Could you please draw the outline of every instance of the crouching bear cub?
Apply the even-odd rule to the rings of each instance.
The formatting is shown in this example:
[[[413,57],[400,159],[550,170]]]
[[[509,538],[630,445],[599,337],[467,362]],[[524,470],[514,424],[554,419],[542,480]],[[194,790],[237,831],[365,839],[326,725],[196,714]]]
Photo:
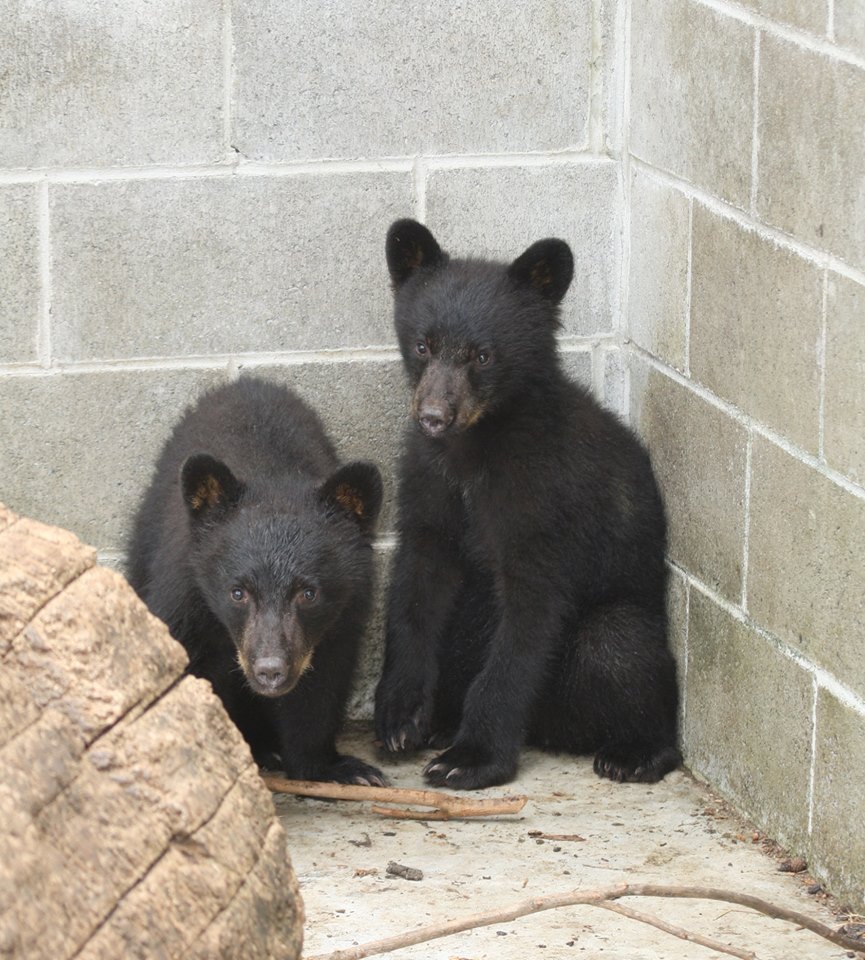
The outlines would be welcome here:
[[[160,456],[153,480],[137,515],[131,548],[130,581],[152,612],[163,620],[190,655],[189,671],[210,681],[259,762],[272,767],[275,760],[289,777],[377,785],[385,781],[380,771],[356,758],[337,754],[335,743],[370,602],[372,575],[371,531],[383,497],[379,470],[370,463],[356,462],[340,467],[318,416],[288,389],[261,380],[244,378],[208,393],[179,422]]]
[[[385,666],[376,694],[376,734],[387,750],[398,752],[430,744],[444,749],[423,771],[431,784],[470,789],[504,782],[514,777],[523,742],[579,753],[594,752],[595,773],[619,781],[657,781],[681,762],[676,739],[677,693],[675,667],[666,639],[665,515],[646,451],[627,427],[563,374],[557,354],[558,306],[573,277],[573,257],[565,241],[540,240],[509,265],[448,258],[426,227],[406,219],[391,226],[385,248],[395,295],[395,327],[412,391],[412,417],[400,469],[398,546],[389,601]]]

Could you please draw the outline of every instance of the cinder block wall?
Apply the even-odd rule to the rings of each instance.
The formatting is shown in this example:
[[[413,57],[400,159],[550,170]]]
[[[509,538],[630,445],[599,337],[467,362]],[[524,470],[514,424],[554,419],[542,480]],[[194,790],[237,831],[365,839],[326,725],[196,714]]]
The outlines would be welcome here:
[[[626,214],[626,354],[632,418],[650,444],[666,497],[671,526],[672,607],[683,694],[683,736],[687,761],[771,833],[808,857],[811,870],[857,909],[865,904],[865,344],[865,5],[859,0],[826,2],[633,0],[625,40],[629,96],[622,157]]]
[[[393,462],[407,406],[393,328],[383,239],[390,222],[405,215],[424,219],[453,252],[514,258],[533,241],[552,234],[568,238],[577,253],[576,282],[567,300],[562,342],[572,372],[615,405],[623,402],[620,325],[622,170],[612,155],[618,131],[616,12],[608,0],[536,0],[401,6],[353,0],[161,0],[0,2],[3,63],[0,108],[0,495],[14,510],[67,526],[98,547],[102,561],[122,565],[131,516],[172,422],[204,388],[252,370],[293,385],[321,411],[343,456],[375,458],[386,472],[387,500],[378,547],[384,571],[392,546]],[[368,717],[381,628],[376,620],[352,713]]]
[[[563,235],[576,249],[577,279],[566,301],[562,342],[571,370],[613,408],[627,411],[650,444],[671,514],[672,615],[683,690],[683,732],[687,760],[775,835],[808,856],[815,871],[861,907],[865,882],[865,672],[862,665],[865,582],[865,22],[861,0],[581,0],[493,0],[408,8],[350,0],[165,0],[0,2],[4,61],[0,136],[0,498],[19,511],[68,526],[99,547],[103,562],[122,564],[130,517],[172,421],[205,387],[253,370],[290,383],[322,411],[344,457],[371,456],[384,467],[389,494],[378,547],[383,571],[392,550],[393,462],[406,403],[392,329],[382,238],[391,219],[409,214],[424,220],[454,252],[512,257],[541,235]],[[373,623],[352,714],[368,717],[381,637],[380,614]]]

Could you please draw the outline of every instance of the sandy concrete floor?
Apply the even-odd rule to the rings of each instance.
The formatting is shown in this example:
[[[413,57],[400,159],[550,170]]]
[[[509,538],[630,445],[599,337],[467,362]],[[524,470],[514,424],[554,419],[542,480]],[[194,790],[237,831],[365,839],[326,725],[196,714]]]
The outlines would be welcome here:
[[[753,894],[837,926],[839,920],[808,891],[802,876],[778,871],[779,861],[767,855],[747,824],[732,814],[701,784],[679,771],[655,785],[615,784],[595,777],[590,760],[526,751],[516,783],[466,795],[478,797],[522,793],[530,797],[525,809],[516,817],[441,822],[386,820],[370,812],[368,804],[279,797],[276,806],[285,825],[306,908],[305,957],[311,957],[419,927],[505,907],[533,897],[624,882],[712,886]],[[575,905],[421,944],[388,954],[398,960],[525,960],[529,958],[593,958],[639,960],[709,960],[727,955],[595,907]],[[759,960],[820,960],[854,955],[790,924],[758,915],[743,907],[719,902],[633,898],[621,902],[634,909],[753,954]],[[372,748],[370,733],[359,731],[342,743],[342,748],[381,765],[396,787],[423,787],[420,771],[425,754],[400,763],[382,764]],[[423,880],[410,881],[385,875],[389,860],[423,871]],[[553,840],[532,834],[577,835],[583,839]]]

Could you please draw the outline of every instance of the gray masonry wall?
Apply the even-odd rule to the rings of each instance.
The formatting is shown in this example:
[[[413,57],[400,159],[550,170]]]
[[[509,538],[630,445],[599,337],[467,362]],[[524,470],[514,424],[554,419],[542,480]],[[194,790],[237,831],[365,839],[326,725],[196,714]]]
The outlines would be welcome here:
[[[625,351],[631,419],[649,443],[666,498],[670,520],[671,606],[683,694],[682,733],[687,762],[784,843],[807,857],[811,870],[859,911],[865,903],[865,364],[865,4],[860,0],[759,0],[731,3],[714,0],[632,0],[624,41],[629,95],[622,156],[625,222]]]
[[[392,219],[412,215],[427,222],[447,249],[511,259],[542,236],[565,236],[578,258],[561,341],[571,371],[640,430],[651,448],[670,514],[671,603],[683,695],[682,732],[687,761],[778,838],[809,857],[812,869],[855,906],[865,906],[865,667],[865,17],[863,0],[490,0],[414,6],[353,0],[125,0],[0,0],[0,290],[0,498],[20,512],[69,527],[98,547],[103,562],[122,565],[131,516],[170,425],[207,386],[253,371],[291,384],[320,409],[344,457],[373,457],[383,466],[388,493],[377,549],[384,580],[393,545],[394,462],[406,398],[391,325],[383,240]],[[381,647],[381,610],[371,625],[351,713],[366,718]]]
[[[543,235],[566,236],[577,253],[576,281],[566,303],[562,343],[571,371],[614,405],[624,401],[621,355],[621,169],[610,148],[619,130],[615,8],[605,0],[497,2],[404,6],[355,0],[158,0],[0,1],[4,62],[0,90],[0,496],[17,511],[67,526],[98,547],[102,561],[122,566],[130,519],[172,423],[205,388],[250,371],[293,385],[321,411],[343,457],[372,457],[383,466],[388,492],[378,546],[383,574],[393,547],[394,459],[407,407],[391,316],[383,237],[392,220],[409,215],[427,221],[448,250],[512,259]],[[352,706],[354,716],[368,716],[381,643],[380,611],[368,634],[368,654]]]

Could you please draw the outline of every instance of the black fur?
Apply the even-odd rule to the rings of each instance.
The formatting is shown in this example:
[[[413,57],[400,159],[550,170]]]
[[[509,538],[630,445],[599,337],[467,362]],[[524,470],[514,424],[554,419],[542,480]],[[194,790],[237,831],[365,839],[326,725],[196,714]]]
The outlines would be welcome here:
[[[376,733],[387,749],[397,752],[430,743],[450,746],[424,768],[432,784],[474,789],[513,778],[523,742],[580,753],[595,752],[595,772],[615,780],[656,781],[681,762],[676,745],[677,688],[674,663],[666,639],[665,516],[647,453],[629,429],[562,373],[557,353],[558,304],[571,282],[574,261],[566,243],[552,239],[536,243],[509,266],[477,260],[450,260],[426,228],[410,220],[393,224],[385,248],[395,292],[395,326],[413,394],[413,415],[400,468],[399,543],[390,590],[385,669],[376,694]]]
[[[368,615],[372,584],[371,529],[381,505],[382,487],[377,467],[361,461],[341,467],[318,417],[290,390],[258,379],[244,378],[210,392],[183,416],[166,445],[136,519],[130,553],[130,582],[154,614],[164,620],[190,656],[189,672],[209,680],[261,763],[271,765],[275,756],[288,777],[381,785],[384,779],[379,770],[353,757],[338,755],[335,743],[356,659],[357,644]]]

